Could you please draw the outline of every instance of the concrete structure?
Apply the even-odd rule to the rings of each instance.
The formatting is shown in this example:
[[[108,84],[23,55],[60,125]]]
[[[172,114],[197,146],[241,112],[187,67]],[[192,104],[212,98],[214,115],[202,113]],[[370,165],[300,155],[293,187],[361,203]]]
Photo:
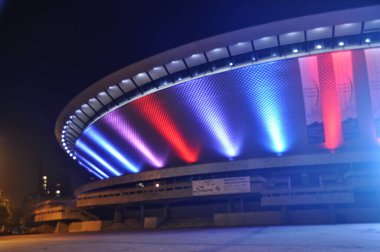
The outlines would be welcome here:
[[[32,229],[32,232],[43,233],[58,233],[88,231],[99,231],[104,228],[105,222],[100,221],[98,217],[86,211],[75,206],[75,201],[71,200],[47,200],[36,204],[33,214],[34,218],[34,221],[37,225],[37,227]]]
[[[113,229],[180,225],[188,226],[188,219],[192,219],[195,225],[206,223],[213,225],[264,225],[377,221],[376,213],[380,205],[377,169],[380,165],[380,128],[378,110],[376,66],[380,60],[380,5],[295,18],[243,29],[195,42],[151,57],[126,67],[104,78],[88,88],[71,101],[62,112],[56,123],[56,136],[63,149],[75,160],[100,180],[79,187],[76,191],[76,208],[89,212],[103,220],[113,220]],[[45,215],[43,222],[51,220]]]

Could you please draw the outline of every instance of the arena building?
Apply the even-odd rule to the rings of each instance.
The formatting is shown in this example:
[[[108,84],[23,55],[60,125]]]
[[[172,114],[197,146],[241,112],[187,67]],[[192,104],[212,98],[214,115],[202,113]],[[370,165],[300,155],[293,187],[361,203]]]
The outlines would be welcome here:
[[[169,226],[177,221],[218,225],[253,225],[379,221],[380,199],[379,180],[380,150],[380,5],[295,18],[242,29],[195,42],[164,52],[123,68],[91,85],[68,104],[56,122],[56,136],[65,153],[100,180],[82,186],[76,190],[76,206],[102,219],[111,219],[115,222],[146,227]]]

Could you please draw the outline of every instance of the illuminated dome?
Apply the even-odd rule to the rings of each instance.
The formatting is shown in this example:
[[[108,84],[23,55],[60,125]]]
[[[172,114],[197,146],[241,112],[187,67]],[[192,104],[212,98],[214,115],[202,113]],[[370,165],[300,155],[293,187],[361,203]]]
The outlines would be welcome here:
[[[299,156],[317,153],[332,153],[369,152],[379,150],[380,124],[380,95],[378,87],[380,78],[378,70],[380,66],[380,6],[376,6],[297,18],[243,29],[196,42],[168,51],[126,67],[97,82],[71,101],[61,114],[56,124],[56,135],[63,149],[82,166],[101,179],[132,173],[196,164],[225,162],[283,156]]]

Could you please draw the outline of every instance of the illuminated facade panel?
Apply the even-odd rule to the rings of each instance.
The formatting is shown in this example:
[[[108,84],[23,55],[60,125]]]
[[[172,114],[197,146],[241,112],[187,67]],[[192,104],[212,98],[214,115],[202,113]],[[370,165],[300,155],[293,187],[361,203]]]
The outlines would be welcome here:
[[[367,66],[379,60],[374,52],[369,55],[362,50],[342,51],[282,60],[247,66],[211,75],[199,77],[139,98],[108,113],[86,128],[76,144],[77,157],[86,167],[104,178],[129,173],[136,173],[144,170],[180,166],[188,164],[266,157],[281,155],[305,154],[352,149],[364,150],[377,145],[376,136],[369,137],[368,128],[375,128],[374,121],[364,119],[372,116],[368,83],[376,77],[372,66]],[[319,128],[310,134],[309,126],[316,122]],[[103,172],[96,171],[89,163]]]

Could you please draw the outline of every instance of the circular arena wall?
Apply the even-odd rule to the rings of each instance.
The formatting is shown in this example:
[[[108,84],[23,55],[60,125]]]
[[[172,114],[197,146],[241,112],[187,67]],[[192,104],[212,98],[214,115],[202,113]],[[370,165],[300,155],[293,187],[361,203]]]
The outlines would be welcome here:
[[[200,164],[265,159],[282,160],[286,158],[329,154],[334,153],[341,159],[342,154],[361,153],[360,161],[366,161],[366,152],[368,157],[379,151],[380,119],[379,69],[380,65],[380,6],[315,15],[249,28],[193,43],[161,54],[127,67],[96,83],[73,100],[64,110],[57,121],[56,134],[63,149],[83,167],[100,179],[151,170],[191,165],[195,169]],[[299,165],[309,162],[301,157]]]
[[[365,53],[374,53],[380,55],[380,50],[376,48],[363,50],[348,50],[253,65],[191,80],[140,98],[108,113],[86,128],[76,143],[76,155],[86,168],[101,167],[98,176],[105,178],[130,173],[136,173],[143,170],[200,163],[266,157],[280,155],[306,154],[324,152],[328,150],[343,151],[348,149],[364,151],[376,147],[377,143],[374,131],[375,121],[371,119],[371,108],[365,62]],[[311,101],[319,104],[306,104],[312,109],[321,111],[310,111],[316,119],[309,126],[306,121],[305,105],[302,87],[302,77],[315,81],[320,80],[315,89],[305,90],[305,96],[314,91]],[[316,127],[320,132],[314,133]]]

